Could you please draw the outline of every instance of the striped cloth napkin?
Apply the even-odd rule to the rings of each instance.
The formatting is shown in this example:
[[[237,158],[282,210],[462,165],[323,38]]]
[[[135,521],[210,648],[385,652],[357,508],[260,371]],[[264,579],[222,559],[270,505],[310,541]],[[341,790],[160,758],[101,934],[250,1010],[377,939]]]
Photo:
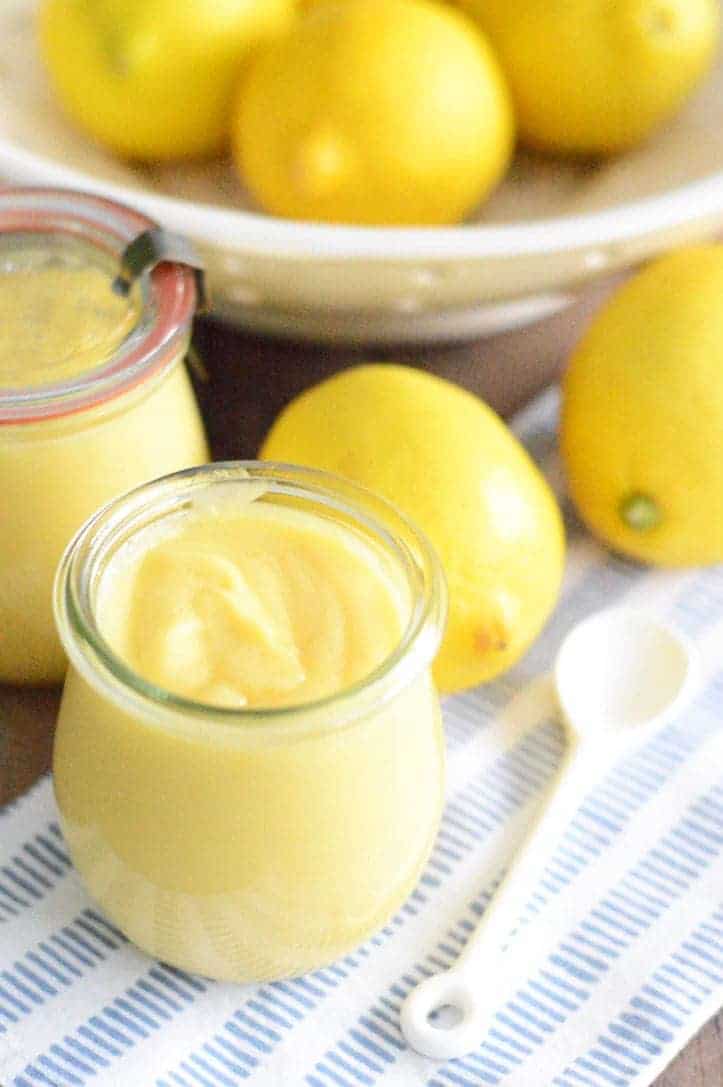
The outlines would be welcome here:
[[[607,553],[589,538],[566,507],[571,546],[563,597],[544,635],[516,669],[491,685],[447,701],[448,801],[434,852],[415,892],[384,930],[350,956],[301,979],[249,987],[212,983],[152,961],[128,944],[87,898],[67,858],[48,779],[0,816],[0,1081],[4,1087],[234,1087],[243,1083],[265,1087],[423,1087],[646,1087],[723,1001],[723,571],[649,572]],[[470,1057],[438,1065],[407,1049],[397,1027],[401,1000],[421,978],[451,965],[487,903],[560,757],[563,740],[548,678],[555,650],[571,624],[599,607],[625,599],[675,621],[701,647],[706,682],[686,714],[614,769],[584,802],[530,903],[518,939],[525,943],[524,973],[511,979],[480,977],[499,992],[499,1008],[488,1034]],[[547,394],[519,417],[518,431],[554,482],[559,482],[555,449],[556,395]]]

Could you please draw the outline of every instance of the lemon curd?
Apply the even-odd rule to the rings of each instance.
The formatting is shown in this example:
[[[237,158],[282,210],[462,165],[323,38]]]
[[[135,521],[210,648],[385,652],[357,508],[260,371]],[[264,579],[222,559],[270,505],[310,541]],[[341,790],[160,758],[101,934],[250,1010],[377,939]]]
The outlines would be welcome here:
[[[60,250],[46,238],[33,239],[27,236],[0,239],[0,388],[34,387],[77,376],[109,359],[139,322],[140,304],[137,291],[129,298],[121,297],[112,291],[110,270],[89,262],[89,253],[64,243]]]
[[[124,299],[111,288],[123,246],[150,224],[145,218],[108,201],[66,192],[8,189],[0,195],[0,551],[0,683],[47,683],[61,681],[66,662],[52,620],[52,580],[63,549],[84,520],[107,500],[157,475],[207,460],[208,454],[199,413],[183,362],[197,293],[191,270],[169,263],[149,275]]]
[[[138,674],[165,689],[200,702],[224,706],[281,706],[326,697],[364,678],[390,653],[401,637],[404,604],[373,551],[348,531],[299,511],[255,502],[242,512],[222,507],[185,517],[178,529],[127,560],[126,570],[113,568],[105,575],[99,601],[99,625],[112,647]]]
[[[440,640],[445,611],[444,585],[437,560],[423,536],[384,502],[330,475],[271,465],[213,465],[161,479],[112,504],[87,524],[67,553],[56,582],[56,615],[70,662],[61,708],[54,757],[54,782],[64,830],[74,861],[89,890],[116,924],[144,950],[175,965],[216,978],[240,981],[279,978],[312,969],[349,951],[383,924],[412,889],[433,843],[443,797],[443,746],[438,699],[428,668]]]

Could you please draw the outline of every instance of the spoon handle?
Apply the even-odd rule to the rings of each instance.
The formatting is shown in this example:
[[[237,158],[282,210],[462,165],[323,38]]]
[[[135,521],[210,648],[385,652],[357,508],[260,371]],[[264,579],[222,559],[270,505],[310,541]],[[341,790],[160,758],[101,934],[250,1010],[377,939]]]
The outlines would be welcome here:
[[[578,743],[573,740],[569,745],[561,764],[548,786],[537,810],[508,870],[487,907],[476,929],[458,960],[458,965],[469,964],[505,947],[517,928],[523,912],[570,822],[593,783],[601,775],[601,752],[595,748],[594,756],[587,743]]]
[[[572,739],[562,764],[549,786],[539,812],[515,857],[514,861],[456,963],[450,970],[426,979],[409,994],[401,1009],[401,1028],[408,1042],[415,1050],[429,1057],[444,1059],[461,1056],[477,1047],[497,1001],[497,980],[499,973],[508,969],[515,956],[507,957],[506,946],[518,926],[521,914],[572,817],[592,785],[605,771],[608,759],[606,750],[588,742],[581,743]],[[430,1013],[442,1007],[456,1008],[459,1018],[454,1026],[444,1029],[429,1021]]]

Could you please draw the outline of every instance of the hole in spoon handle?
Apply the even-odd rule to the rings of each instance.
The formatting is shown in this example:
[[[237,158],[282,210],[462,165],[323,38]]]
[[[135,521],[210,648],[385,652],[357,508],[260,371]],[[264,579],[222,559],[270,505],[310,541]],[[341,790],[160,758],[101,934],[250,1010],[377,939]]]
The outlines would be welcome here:
[[[482,1007],[472,985],[468,980],[466,972],[460,969],[453,969],[424,980],[408,995],[401,1008],[400,1019],[401,1030],[408,1044],[417,1052],[424,1056],[439,1060],[446,1060],[462,1056],[476,1049],[484,1035],[491,1010]],[[457,1013],[458,1019],[452,1026],[437,1024],[430,1018],[434,1012],[442,1009],[451,1009]]]

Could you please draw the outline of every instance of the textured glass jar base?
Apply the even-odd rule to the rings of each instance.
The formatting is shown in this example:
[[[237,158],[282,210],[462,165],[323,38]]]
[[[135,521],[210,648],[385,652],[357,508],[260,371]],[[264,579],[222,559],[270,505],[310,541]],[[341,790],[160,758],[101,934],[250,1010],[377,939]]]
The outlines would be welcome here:
[[[438,818],[430,832],[427,844],[408,875],[377,915],[366,920],[363,925],[349,926],[344,939],[329,939],[311,946],[275,947],[273,933],[257,932],[247,898],[241,895],[216,896],[207,900],[161,891],[140,878],[126,875],[115,884],[115,892],[127,896],[121,909],[116,901],[104,904],[102,890],[92,894],[108,918],[138,948],[153,958],[190,973],[214,980],[242,984],[278,981],[298,976],[322,968],[352,952],[386,925],[411,893],[418,882],[433,847],[438,826]],[[61,818],[66,842],[77,842],[80,835]],[[68,845],[73,858],[87,850]]]
[[[266,745],[241,733],[180,735],[135,718],[103,698],[70,668],[60,715],[54,761],[55,787],[70,852],[86,887],[113,923],[144,951],[173,965],[215,979],[242,982],[280,979],[318,968],[350,951],[384,925],[415,886],[433,844],[443,804],[444,748],[438,698],[427,672],[415,679],[384,706],[348,727]]]

